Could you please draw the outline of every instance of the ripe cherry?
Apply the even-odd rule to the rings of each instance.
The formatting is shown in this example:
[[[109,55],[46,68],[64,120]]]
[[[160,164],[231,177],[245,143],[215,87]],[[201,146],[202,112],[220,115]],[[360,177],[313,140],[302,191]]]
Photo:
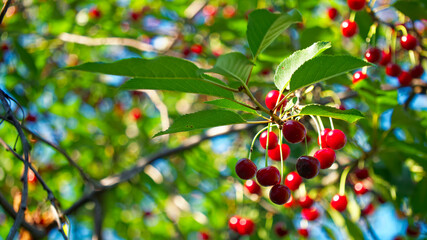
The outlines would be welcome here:
[[[278,144],[278,140],[277,135],[273,132],[268,133],[268,131],[263,131],[265,132],[261,133],[259,140],[262,147],[262,148],[266,149],[267,145],[267,134],[268,136],[268,150],[274,149]]]
[[[94,7],[90,9],[89,12],[89,17],[93,19],[99,19],[101,16],[102,15],[100,10],[96,7]]]
[[[293,198],[292,195],[291,195],[287,203],[286,202],[283,206],[287,208],[291,208],[295,206],[296,204],[296,203]]]
[[[325,128],[325,129],[321,131],[320,137],[318,139],[318,143],[320,147],[320,144],[322,148],[326,148],[327,146],[326,140],[326,136],[329,131],[331,131],[331,129],[327,128]],[[320,142],[321,139],[321,144]]]
[[[367,0],[347,0],[347,3],[350,9],[357,11],[361,10],[365,7],[366,1]]]
[[[136,121],[140,119],[142,116],[141,110],[138,108],[133,108],[130,113],[132,120]]]
[[[280,92],[276,90],[272,90],[266,95],[265,99],[265,103],[268,109],[269,108],[271,111],[276,106],[277,100],[279,98],[279,94],[280,96],[280,98],[279,103],[284,97],[283,93],[281,96],[280,93]],[[279,107],[285,107],[286,105],[286,101],[284,101],[282,105]]]
[[[309,179],[314,178],[319,172],[320,166],[320,162],[316,158],[309,156],[302,156],[300,157],[299,157],[296,164],[296,168],[299,175],[304,178]]]
[[[412,76],[406,71],[402,71],[398,77],[398,80],[401,86],[409,86],[411,84],[412,80]]]
[[[28,114],[25,120],[28,122],[36,122],[37,120],[37,116],[32,114]]]
[[[236,232],[237,232],[237,227],[239,222],[241,218],[241,217],[236,215],[232,217],[229,220],[228,225],[230,229]]]
[[[251,219],[241,218],[238,223],[237,228],[237,232],[241,235],[251,235],[253,232],[255,228],[255,225]]]
[[[199,232],[199,236],[198,239],[203,240],[209,240],[210,238],[210,236],[208,232]]]
[[[364,74],[362,71],[358,71],[353,74],[353,78],[352,80],[353,84],[355,84],[360,81],[367,78],[367,74]]]
[[[318,150],[314,155],[315,158],[319,160],[321,169],[326,169],[332,166],[336,158],[336,156],[335,151],[330,148],[325,148]]]
[[[363,195],[368,192],[368,190],[362,182],[357,182],[354,186],[354,190],[357,195]]]
[[[276,167],[272,166],[267,166],[269,167],[262,168],[257,171],[256,176],[258,183],[262,186],[272,186],[280,183],[281,179],[280,173],[278,169]]]
[[[298,231],[299,235],[305,238],[308,238],[309,237],[309,233],[307,229],[305,228],[302,228],[298,229]]]
[[[369,48],[365,53],[365,57],[368,62],[374,63],[378,62],[381,58],[381,51],[377,48]]]
[[[400,41],[402,48],[406,49],[407,50],[413,50],[417,45],[417,39],[413,36],[409,34],[408,34],[401,37]]]
[[[131,11],[130,13],[130,17],[132,21],[138,21],[142,15],[141,12]]]
[[[340,212],[344,211],[346,208],[348,203],[347,199],[348,198],[344,195],[335,194],[332,199],[330,205],[335,209]]]
[[[215,6],[211,5],[206,5],[203,9],[203,11],[202,11],[205,16],[207,16],[211,17],[215,16],[217,12],[217,8]]]
[[[357,23],[353,21],[347,20],[346,20],[341,23],[341,31],[344,37],[351,37],[355,35],[357,33],[358,29]]]
[[[237,175],[242,179],[250,179],[254,177],[257,171],[257,167],[254,162],[246,158],[242,158],[236,163],[235,170]]]
[[[386,51],[382,50],[381,59],[379,62],[379,63],[381,66],[385,66],[389,63],[391,62],[392,54],[391,56],[391,51]]]
[[[399,76],[400,72],[401,74],[401,69],[399,65],[393,63],[389,63],[388,65],[387,63],[386,70],[386,74],[389,76],[395,77]]]
[[[201,54],[203,51],[203,46],[199,44],[194,44],[190,47],[190,51],[196,54]]]
[[[338,12],[336,8],[331,7],[330,8],[329,7],[327,11],[328,17],[332,20],[334,20],[336,17]]]
[[[363,180],[369,177],[369,174],[368,169],[364,168],[359,168],[354,171],[354,172],[356,176],[359,180]]]
[[[310,208],[313,204],[314,203],[313,199],[308,196],[309,195],[303,195],[305,196],[301,196],[298,200],[299,205],[303,208]]]
[[[235,16],[236,12],[236,8],[230,5],[229,5],[225,7],[224,6],[222,13],[225,19],[226,18],[233,18],[231,17]]]
[[[297,121],[293,120],[287,120],[283,125],[282,132],[284,137],[288,142],[293,143],[297,143],[302,142],[305,138],[306,134],[306,130],[304,126],[304,125]]]
[[[366,216],[372,214],[374,212],[375,208],[373,204],[371,203],[369,203],[368,206],[367,206],[363,209],[361,210],[361,214],[362,216]]]
[[[290,190],[294,191],[298,189],[300,185],[303,181],[303,179],[299,176],[297,172],[291,172],[286,176],[285,181],[285,185],[289,187]]]
[[[418,225],[411,226],[409,224],[406,230],[407,235],[413,238],[417,238],[420,234],[420,229]]]
[[[281,146],[281,148],[278,144],[274,149],[268,150],[268,156],[273,160],[277,161],[281,161],[280,148],[282,149],[282,156],[283,160],[285,160],[289,157],[290,151],[290,149],[288,145],[284,143]]]
[[[2,51],[5,52],[9,50],[9,45],[6,43],[2,43],[0,48],[1,48]]]
[[[415,78],[419,78],[423,75],[424,71],[424,70],[421,64],[420,64],[416,66],[411,69],[410,70],[409,72],[412,77]]]
[[[281,205],[285,204],[289,199],[291,195],[291,191],[290,190],[287,186],[278,184],[271,188],[269,195],[271,201],[276,204]]]
[[[312,207],[310,208],[306,208],[302,209],[302,217],[307,220],[309,221],[313,221],[317,219],[319,216],[319,212],[316,207]]]
[[[256,183],[256,181],[251,180],[247,180],[244,185],[246,190],[250,193],[253,194],[261,195],[261,190],[260,186]]]
[[[334,150],[338,150],[344,147],[346,143],[347,140],[345,135],[341,130],[335,129],[333,130],[331,130],[326,136],[326,142],[329,148],[333,149]]]
[[[275,232],[278,237],[283,237],[287,235],[288,234],[288,230],[286,228],[284,223],[283,222],[279,222],[275,224],[274,229]]]

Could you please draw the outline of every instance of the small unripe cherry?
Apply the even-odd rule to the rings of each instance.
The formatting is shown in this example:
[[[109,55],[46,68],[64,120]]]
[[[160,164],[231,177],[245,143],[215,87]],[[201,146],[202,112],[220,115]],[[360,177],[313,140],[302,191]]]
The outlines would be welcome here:
[[[320,162],[316,158],[309,156],[302,156],[300,157],[299,157],[296,164],[296,168],[299,175],[304,178],[309,179],[313,178],[318,175],[320,167]]]
[[[357,182],[354,186],[354,190],[357,196],[358,195],[363,195],[369,191],[362,182]]]
[[[331,7],[330,8],[329,7],[327,11],[328,17],[332,20],[334,20],[336,17],[338,12],[336,8]]]
[[[284,137],[288,142],[293,143],[297,143],[302,142],[305,138],[306,134],[306,130],[304,126],[304,125],[297,121],[293,120],[287,120],[283,125],[282,132]]]
[[[412,81],[412,77],[408,72],[404,71],[402,71],[398,77],[398,80],[401,86],[408,86],[410,85]]]
[[[336,157],[335,151],[333,149],[329,148],[322,148],[324,149],[319,149],[314,155],[315,158],[319,160],[321,169],[326,169],[332,166],[332,165],[335,161]]]
[[[271,188],[269,195],[271,201],[276,204],[281,205],[285,204],[289,199],[291,195],[291,191],[290,190],[287,186],[278,184]]]
[[[305,196],[301,196],[298,200],[299,205],[303,208],[310,208],[313,204],[314,203],[313,199],[308,196],[309,195],[303,195]]]
[[[357,11],[358,11],[362,10],[365,6],[366,2],[366,0],[347,0],[347,3],[350,9]]]
[[[269,167],[262,168],[257,171],[256,176],[258,183],[262,186],[272,186],[280,183],[281,179],[280,173],[278,169],[276,167],[272,166],[267,166]]]
[[[345,145],[347,140],[345,135],[342,131],[338,129],[334,129],[329,132],[328,133],[326,137],[326,142],[329,148],[336,150],[342,149]]]
[[[406,49],[407,50],[414,50],[417,45],[417,39],[413,36],[409,34],[408,34],[401,37],[400,41],[402,48]]]
[[[331,129],[327,128],[325,128],[325,129],[321,131],[320,137],[318,139],[318,143],[319,147],[321,145],[322,148],[326,148],[327,146],[326,140],[326,136],[329,131],[331,131]]]
[[[281,157],[280,150],[282,153],[282,157],[284,161],[288,158],[290,153],[290,149],[288,145],[284,143],[281,146],[277,145],[274,149],[268,150],[268,155],[272,160],[277,161],[281,161]],[[281,150],[279,149],[281,148]]]
[[[387,63],[386,70],[386,74],[389,76],[395,77],[399,76],[400,72],[401,74],[401,69],[399,65],[393,63],[389,63],[388,65]]]
[[[251,180],[247,180],[245,183],[244,188],[245,186],[246,191],[252,194],[254,194],[261,195],[261,187],[255,182],[257,181]]]
[[[260,138],[259,137],[260,144],[262,148],[266,149],[267,145],[267,135],[268,137],[268,150],[274,149],[278,144],[278,140],[277,135],[273,132],[268,133],[268,131],[263,131],[265,132],[261,133]]]
[[[352,80],[353,84],[355,84],[360,81],[367,78],[367,74],[364,74],[362,71],[358,71],[353,74],[353,78]]]
[[[302,217],[307,220],[309,221],[313,221],[317,219],[319,216],[319,212],[316,207],[312,207],[310,208],[306,208],[302,209]]]
[[[374,63],[378,62],[381,58],[381,51],[377,48],[369,48],[365,53],[365,57],[368,62]]]
[[[285,181],[285,185],[289,187],[290,190],[294,191],[298,189],[300,185],[303,181],[303,179],[299,176],[297,172],[291,172],[286,176]]]
[[[424,70],[421,64],[420,64],[416,66],[411,69],[410,70],[409,72],[412,77],[415,78],[419,78],[423,75],[424,71]]]
[[[346,20],[341,23],[341,31],[344,37],[352,37],[357,33],[358,29],[357,23],[353,21],[347,20]]]
[[[346,209],[348,202],[347,197],[344,195],[335,194],[332,199],[330,205],[335,209],[340,212],[344,211]]]
[[[276,105],[276,103],[280,102],[284,97],[284,95],[279,93],[281,92],[276,90],[272,90],[266,95],[265,99],[265,103],[268,109],[273,110]],[[286,102],[285,100],[281,106],[282,107],[286,106]],[[279,97],[280,94],[280,100],[278,101],[277,101]]]
[[[257,171],[257,167],[254,162],[246,158],[242,158],[236,163],[235,170],[236,174],[242,179],[250,179],[254,177]]]

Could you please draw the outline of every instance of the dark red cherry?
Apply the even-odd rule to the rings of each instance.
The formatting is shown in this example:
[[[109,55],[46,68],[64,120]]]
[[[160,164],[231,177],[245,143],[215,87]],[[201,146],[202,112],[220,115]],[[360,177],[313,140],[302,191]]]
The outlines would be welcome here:
[[[417,238],[420,234],[420,229],[418,225],[411,226],[409,224],[406,230],[407,235],[413,238]]]
[[[244,186],[245,186],[246,191],[252,194],[262,195],[261,194],[261,190],[260,186],[256,183],[257,182],[252,180],[248,180],[246,181]]]
[[[417,45],[417,39],[413,36],[409,34],[408,34],[401,37],[400,41],[402,48],[406,49],[407,50],[413,50]]]
[[[196,54],[201,54],[203,51],[203,46],[199,44],[194,44],[190,47],[190,51]]]
[[[257,167],[254,162],[246,158],[242,158],[236,163],[235,170],[236,174],[242,179],[250,179],[254,177],[257,171]]]
[[[354,190],[357,195],[363,195],[368,192],[368,190],[362,182],[357,182],[354,186]]]
[[[251,219],[241,218],[237,226],[237,232],[241,235],[251,235],[253,232],[255,228],[255,225]]]
[[[285,185],[289,187],[290,190],[294,191],[298,189],[300,185],[303,181],[303,179],[299,176],[297,172],[291,172],[286,176],[285,181]]]
[[[322,148],[326,148],[327,146],[326,140],[326,136],[329,131],[331,131],[331,129],[327,128],[325,128],[325,129],[321,131],[320,137],[318,138],[318,142],[319,146],[321,145]],[[320,145],[320,140],[321,140],[321,144]]]
[[[299,175],[304,178],[309,179],[314,178],[319,172],[320,166],[320,162],[316,158],[309,156],[302,156],[300,157],[299,157],[296,164],[296,168]]]
[[[353,78],[352,80],[353,84],[354,84],[362,80],[367,78],[367,75],[365,74],[361,71],[358,71],[353,74]]]
[[[321,169],[326,169],[332,166],[336,158],[336,156],[335,151],[330,148],[325,148],[318,150],[314,155],[315,158],[319,160]]]
[[[374,63],[378,62],[381,58],[381,51],[377,48],[369,48],[365,53],[365,57],[368,62]]]
[[[268,109],[269,108],[271,111],[276,105],[278,97],[279,99],[280,92],[276,90],[272,90],[266,95],[265,99],[265,103]],[[284,97],[283,93],[280,98],[279,103]],[[286,106],[286,102],[285,100],[281,106]]]
[[[353,21],[347,20],[346,20],[341,23],[341,31],[343,35],[343,36],[347,37],[351,37],[355,35],[357,33],[358,29],[357,23]]]
[[[412,77],[408,72],[404,71],[402,71],[398,77],[398,80],[401,86],[408,86],[410,85],[412,81]]]
[[[131,11],[130,13],[130,17],[132,21],[138,21],[142,15],[141,12]]]
[[[267,136],[269,136],[268,139],[268,149],[270,150],[275,148],[278,144],[278,140],[277,135],[273,132],[268,133],[267,131],[263,131],[265,132],[261,133],[259,140],[262,147],[262,148],[266,149],[267,145]]]
[[[285,204],[289,199],[291,195],[291,191],[290,190],[287,186],[278,184],[271,188],[269,195],[271,201],[276,204],[281,205]]]
[[[239,222],[241,218],[241,217],[236,215],[232,217],[229,220],[228,225],[230,229],[236,232],[237,232],[237,227]]]
[[[373,204],[371,203],[369,203],[368,206],[367,206],[363,209],[361,210],[361,214],[362,216],[366,216],[371,214],[373,213],[375,209]]]
[[[310,208],[313,204],[314,203],[313,199],[308,196],[309,195],[303,195],[305,196],[301,196],[298,200],[299,205],[303,208]]]
[[[379,63],[381,66],[385,66],[389,63],[391,62],[392,54],[391,56],[391,51],[386,51],[382,50],[381,59]]]
[[[419,65],[416,66],[411,69],[410,70],[409,72],[412,77],[415,78],[419,78],[423,75],[424,71],[424,70],[420,63]]]
[[[399,65],[393,63],[389,63],[388,65],[387,63],[386,70],[386,74],[389,76],[397,77],[401,73],[401,69]]]
[[[305,138],[306,134],[306,130],[304,126],[304,125],[297,121],[293,120],[287,120],[283,125],[282,132],[284,137],[288,142],[293,143],[297,143],[302,142]]]
[[[287,235],[288,233],[288,229],[287,231],[285,224],[283,222],[279,222],[275,224],[274,229],[275,232],[278,237],[283,237]]]
[[[338,12],[336,8],[330,7],[332,8],[328,8],[327,12],[328,16],[331,20],[334,20],[336,17]]]
[[[326,142],[329,148],[333,149],[334,150],[338,150],[344,147],[346,143],[347,140],[345,134],[340,130],[336,129],[329,131],[326,137]]]
[[[350,9],[357,11],[361,10],[365,7],[366,1],[367,0],[347,0],[347,3]]]
[[[36,122],[37,120],[37,116],[32,114],[28,114],[25,120],[28,122]]]
[[[295,206],[296,204],[296,203],[293,198],[292,195],[291,195],[287,203],[286,202],[283,206],[287,208],[291,208]]]
[[[359,180],[363,180],[369,177],[369,174],[368,169],[364,168],[359,168],[354,171],[354,172],[356,176]]]
[[[280,183],[281,179],[280,173],[278,169],[276,167],[272,166],[267,166],[269,167],[262,168],[257,171],[256,176],[258,183],[262,186],[272,186]]]
[[[309,237],[309,233],[307,229],[305,228],[300,228],[302,229],[298,229],[298,231],[299,235],[305,238],[308,238]]]
[[[348,198],[344,195],[335,194],[332,199],[330,205],[335,209],[340,212],[344,211],[346,208],[348,203],[347,199]]]
[[[268,150],[268,156],[273,160],[277,161],[281,161],[280,152],[280,148],[278,144],[274,149]],[[282,152],[283,160],[285,160],[289,157],[290,151],[290,149],[288,145],[283,143],[281,146]]]
[[[319,216],[319,212],[316,207],[312,207],[310,208],[306,208],[302,209],[302,217],[307,220],[309,221],[313,221],[317,219]]]

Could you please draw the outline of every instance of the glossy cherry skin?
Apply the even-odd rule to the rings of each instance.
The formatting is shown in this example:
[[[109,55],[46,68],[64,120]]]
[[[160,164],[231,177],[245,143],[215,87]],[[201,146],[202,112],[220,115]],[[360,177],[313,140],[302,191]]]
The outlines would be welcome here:
[[[262,168],[257,171],[256,176],[258,183],[262,186],[272,186],[280,183],[281,179],[280,173],[278,169],[276,167],[272,166],[267,166],[269,167]]]
[[[353,74],[353,78],[352,80],[353,84],[355,84],[360,81],[367,78],[367,75],[365,74],[361,71],[358,71]]]
[[[319,216],[319,212],[316,207],[313,207],[309,208],[304,208],[301,213],[303,218],[309,221],[313,221],[317,219]]]
[[[332,165],[335,161],[336,157],[336,155],[334,150],[330,148],[325,148],[318,150],[314,155],[315,158],[319,160],[321,169],[326,169],[332,166]]]
[[[341,130],[336,129],[329,131],[326,137],[326,142],[329,148],[334,149],[332,150],[337,150],[341,149],[345,146],[346,142],[347,141],[346,136]]]
[[[309,156],[302,156],[300,157],[299,157],[296,164],[296,168],[299,175],[304,178],[309,179],[313,178],[318,175],[320,167],[320,162],[316,158]]]
[[[408,226],[406,230],[407,235],[413,238],[417,238],[420,234],[420,230],[419,226]]]
[[[250,179],[254,177],[257,171],[257,167],[254,162],[246,158],[242,158],[236,163],[235,170],[236,174],[242,179]]]
[[[231,217],[229,220],[228,225],[230,229],[236,232],[239,231],[236,229],[238,229],[237,227],[239,222],[241,218],[241,217],[236,215],[236,216]]]
[[[308,196],[309,195],[305,195],[301,197],[298,200],[299,205],[303,208],[310,208],[313,204],[314,203],[313,199]]]
[[[325,129],[321,131],[320,137],[318,139],[318,143],[320,147],[320,144],[322,148],[326,148],[327,146],[326,140],[326,136],[329,131],[331,131],[331,129],[327,128],[325,128]],[[320,142],[321,139],[321,144]]]
[[[247,180],[244,185],[245,188],[247,192],[251,193],[252,194],[262,195],[261,194],[261,188],[256,181],[252,180]]]
[[[267,131],[263,131],[265,132],[261,133],[260,138],[259,137],[260,144],[262,148],[266,149],[267,145],[267,136],[269,136],[268,139],[268,150],[274,149],[278,144],[278,140],[277,135],[273,132],[268,133]]]
[[[359,182],[354,185],[354,190],[357,196],[358,195],[363,195],[369,191],[362,182]]]
[[[347,3],[350,9],[357,11],[361,10],[365,7],[366,1],[367,0],[347,0]]]
[[[241,218],[237,226],[237,232],[241,235],[251,235],[253,232],[255,228],[255,225],[251,219]]]
[[[278,97],[279,99],[280,92],[276,90],[272,90],[266,95],[265,99],[265,103],[268,109],[273,110],[276,105]],[[281,106],[283,107],[286,106],[286,102],[285,100]],[[284,97],[283,93],[280,98],[279,103]]]
[[[341,23],[341,31],[344,37],[352,37],[357,33],[358,29],[357,23],[353,21],[347,20],[346,20]]]
[[[281,205],[287,203],[291,195],[291,191],[290,190],[287,186],[278,184],[271,188],[269,195],[271,201],[276,204]]]
[[[368,62],[374,63],[378,62],[381,58],[381,51],[377,48],[369,48],[365,53],[365,57]]]
[[[344,211],[346,209],[348,202],[347,197],[344,195],[335,194],[332,199],[330,205],[335,209],[340,212]]]
[[[365,168],[359,168],[354,171],[354,172],[356,176],[359,180],[363,180],[369,177],[369,173],[367,169]]]
[[[307,229],[305,228],[300,228],[302,229],[298,229],[299,236],[300,234],[302,237],[307,238],[309,237],[309,233]]]
[[[386,51],[382,50],[381,59],[379,62],[379,63],[381,66],[385,66],[389,63],[391,62],[392,54],[391,56],[391,51]]]
[[[400,72],[401,74],[401,69],[399,65],[393,63],[389,63],[388,65],[387,63],[386,70],[386,74],[389,76],[395,77],[399,76]]]
[[[331,9],[330,7],[327,11],[328,17],[332,20],[334,20],[336,17],[338,12],[336,8],[331,7]]]
[[[401,37],[400,41],[402,48],[406,49],[407,50],[414,50],[417,45],[417,39],[413,36],[409,34],[408,34]]]
[[[278,237],[283,237],[287,235],[289,233],[285,226],[286,225],[282,222],[279,222],[275,224],[274,229],[275,232]]]
[[[287,208],[291,208],[295,206],[296,205],[296,201],[295,203],[293,196],[292,198],[292,195],[291,195],[288,201],[289,202],[286,202],[283,206]]]
[[[375,209],[373,204],[371,203],[369,203],[368,206],[367,206],[363,209],[361,210],[361,214],[362,216],[366,216],[371,214],[373,213]]]
[[[290,190],[294,191],[298,189],[300,185],[303,181],[303,179],[299,176],[297,172],[291,172],[286,176],[285,180],[285,184]]]
[[[194,44],[190,47],[190,51],[196,54],[201,54],[203,51],[203,46],[199,44]]]
[[[305,139],[306,133],[306,129],[303,124],[297,121],[293,120],[287,120],[283,125],[282,132],[284,137],[288,142],[293,143],[297,143],[301,142]]]
[[[401,86],[408,86],[410,85],[412,81],[412,77],[408,72],[404,71],[402,71],[398,77],[398,80]]]
[[[285,160],[289,157],[290,151],[290,149],[288,145],[283,143],[280,148],[279,144],[274,149],[268,150],[268,155],[272,160],[277,161],[281,161],[280,149],[281,147],[282,154],[283,160]]]
[[[415,78],[419,78],[423,75],[424,71],[423,67],[420,65],[416,65],[418,66],[413,67],[409,72],[412,77]]]

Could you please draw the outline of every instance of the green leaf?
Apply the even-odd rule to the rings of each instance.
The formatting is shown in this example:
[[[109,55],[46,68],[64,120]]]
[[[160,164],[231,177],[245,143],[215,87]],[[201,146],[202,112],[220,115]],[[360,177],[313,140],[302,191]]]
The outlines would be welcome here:
[[[254,59],[266,48],[287,28],[292,24],[302,21],[302,17],[300,13],[296,10],[292,10],[287,13],[279,14],[275,14],[265,9],[258,9],[260,10],[255,10],[249,14],[248,22],[247,33],[246,33],[250,49],[253,55]]]
[[[214,67],[208,70],[205,70],[205,72],[212,72],[220,74],[224,76],[230,77],[245,83],[248,78],[252,68],[255,65],[245,57],[242,53],[238,52],[234,52],[222,55],[221,55],[216,62]]]
[[[184,115],[180,117],[174,121],[170,128],[164,131],[157,133],[154,137],[166,134],[188,131],[199,129],[209,128],[218,126],[245,123],[245,120],[238,114],[234,112],[226,110],[219,109],[215,110],[206,110],[190,114]]]
[[[359,82],[353,86],[354,88],[369,107],[372,111],[380,114],[386,110],[394,107],[398,105],[397,98],[397,91],[385,91],[381,89],[381,84],[378,82],[373,82],[366,79]]]
[[[248,112],[251,113],[256,114],[258,113],[254,110],[250,108],[246,107],[242,105],[227,99],[217,99],[215,100],[209,101],[205,102],[205,103],[214,105],[219,107],[231,109],[235,110]]]
[[[416,186],[414,191],[410,199],[411,203],[412,209],[414,213],[418,213],[427,214],[427,207],[425,203],[425,199],[427,198],[427,178],[424,177],[420,182],[415,185]]]
[[[365,117],[364,116],[360,111],[359,111],[355,109],[346,110],[342,110],[332,107],[321,105],[313,104],[309,104],[311,105],[307,105],[301,110],[300,114],[303,115],[314,115],[324,117],[329,117],[337,119],[340,119],[348,122],[353,123]]]
[[[347,55],[337,56],[319,56],[310,60],[306,62],[299,68],[295,71],[290,80],[290,91],[294,91],[300,88],[322,81],[359,68],[372,65],[372,64],[355,57]]]
[[[412,19],[413,20],[422,19],[426,17],[427,7],[427,1],[413,0],[408,0],[402,1],[404,0],[399,0],[394,3],[391,5],[405,15]]]
[[[348,232],[348,237],[351,239],[357,240],[360,239],[364,239],[364,237],[363,233],[357,224],[356,224],[349,219],[347,218],[345,218],[345,222],[346,228]]]
[[[283,90],[288,84],[294,72],[302,65],[307,61],[315,57],[322,52],[331,47],[330,42],[316,42],[309,47],[295,52],[293,54],[282,61],[277,68],[274,78],[274,82],[276,86],[279,90]]]
[[[120,60],[112,63],[87,63],[74,67],[70,67],[69,69],[113,75],[129,76],[134,78],[124,83],[121,87],[121,89],[131,90],[142,89],[167,90],[203,94],[233,99],[233,93],[209,82],[226,86],[222,82],[213,78],[206,79],[202,77],[199,69],[196,65],[189,61],[182,59],[166,56],[148,60],[144,59],[134,58]]]
[[[335,234],[333,230],[329,227],[325,225],[323,225],[322,228],[327,236],[330,238],[328,239],[336,240]]]
[[[22,61],[28,69],[33,75],[36,75],[38,71],[33,58],[31,54],[27,53],[29,52],[19,44],[18,41],[14,41],[14,45],[19,56]]]

